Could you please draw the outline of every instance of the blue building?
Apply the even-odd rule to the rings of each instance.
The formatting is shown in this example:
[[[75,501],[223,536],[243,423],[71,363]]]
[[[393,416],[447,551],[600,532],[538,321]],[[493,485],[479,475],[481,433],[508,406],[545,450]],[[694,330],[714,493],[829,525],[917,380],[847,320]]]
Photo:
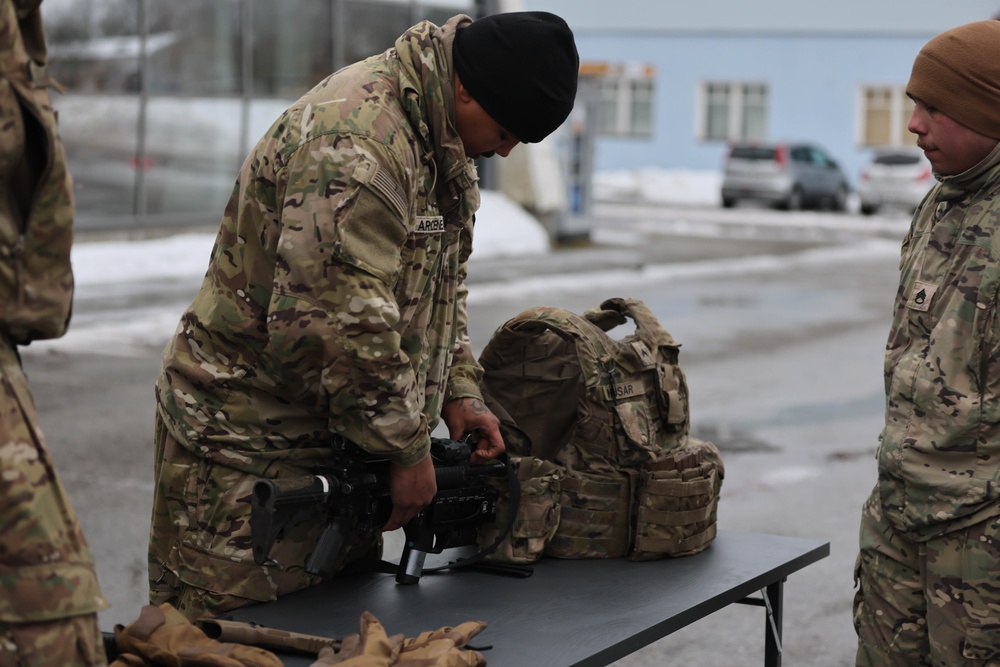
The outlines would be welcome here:
[[[905,127],[912,105],[903,93],[914,58],[924,43],[941,31],[968,22],[998,17],[999,0],[841,0],[832,3],[795,0],[614,0],[522,0],[520,8],[551,11],[564,17],[576,33],[588,95],[592,96],[598,132],[593,169],[600,171],[647,167],[699,169],[720,169],[730,140],[746,138],[812,140],[829,149],[854,181],[871,148],[915,143]]]

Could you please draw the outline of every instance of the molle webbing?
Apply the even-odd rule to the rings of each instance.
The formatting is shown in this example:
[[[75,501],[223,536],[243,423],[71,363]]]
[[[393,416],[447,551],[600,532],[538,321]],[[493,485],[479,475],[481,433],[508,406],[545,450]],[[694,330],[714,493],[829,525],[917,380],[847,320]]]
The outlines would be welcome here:
[[[679,364],[679,344],[640,300],[608,299],[597,309],[580,315],[555,307],[537,307],[523,312],[499,327],[479,358],[484,370],[483,395],[500,420],[508,450],[525,467],[544,461],[557,465],[562,475],[547,474],[546,494],[522,496],[522,503],[537,516],[556,517],[556,526],[544,543],[544,554],[564,558],[630,557],[637,560],[699,552],[714,540],[717,502],[723,470],[716,446],[690,437],[687,382]],[[522,541],[517,563],[539,558],[540,532]],[[607,333],[631,319],[635,332],[616,340]]]

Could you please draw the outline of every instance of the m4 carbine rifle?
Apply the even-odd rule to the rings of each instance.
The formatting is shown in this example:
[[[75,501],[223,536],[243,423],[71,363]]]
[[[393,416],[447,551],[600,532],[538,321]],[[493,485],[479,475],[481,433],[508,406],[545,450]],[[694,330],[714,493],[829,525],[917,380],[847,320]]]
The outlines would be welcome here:
[[[332,577],[337,556],[346,536],[356,531],[377,534],[388,520],[392,507],[389,491],[389,460],[369,455],[345,440],[339,438],[334,445],[334,465],[322,473],[286,479],[260,479],[254,483],[251,500],[251,543],[255,563],[273,566],[270,552],[275,540],[283,538],[285,529],[313,517],[317,504],[327,504],[329,520],[305,564],[307,573],[323,577]],[[396,582],[411,585],[420,579],[427,553],[441,553],[444,549],[477,544],[478,525],[495,521],[499,491],[488,483],[487,477],[505,477],[507,464],[496,460],[474,465],[470,463],[471,447],[466,441],[432,438],[430,452],[434,466],[438,492],[430,505],[404,527],[405,544],[396,572]]]

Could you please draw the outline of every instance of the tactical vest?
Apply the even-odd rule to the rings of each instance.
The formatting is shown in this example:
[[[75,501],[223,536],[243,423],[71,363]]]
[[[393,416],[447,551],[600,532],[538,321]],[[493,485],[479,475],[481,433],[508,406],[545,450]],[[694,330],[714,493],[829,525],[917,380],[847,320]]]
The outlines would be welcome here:
[[[14,0],[0,3],[0,331],[16,344],[62,336],[68,324],[73,290],[73,280],[70,263],[73,211],[71,181],[47,88],[52,84],[46,65],[46,49],[38,0]]]
[[[717,502],[724,471],[716,446],[689,436],[688,387],[679,363],[679,344],[640,300],[616,298],[603,302],[599,309],[580,316],[560,308],[538,307],[521,313],[498,328],[479,358],[484,370],[482,386],[487,403],[499,418],[507,449],[517,463],[522,495],[510,538],[499,548],[497,558],[525,564],[544,554],[564,558],[626,557],[639,560],[696,553],[709,545],[715,536]],[[607,332],[631,318],[636,331],[618,341]],[[509,519],[501,513],[499,526]]]

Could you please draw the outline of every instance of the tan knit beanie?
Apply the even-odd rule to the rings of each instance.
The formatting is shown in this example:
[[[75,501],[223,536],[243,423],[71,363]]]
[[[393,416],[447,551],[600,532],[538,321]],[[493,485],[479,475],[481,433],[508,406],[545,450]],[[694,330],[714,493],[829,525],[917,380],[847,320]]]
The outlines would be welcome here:
[[[915,59],[906,92],[927,105],[935,107],[954,120],[979,133],[992,138],[1000,139],[1000,20],[984,20],[963,25],[937,35],[924,46]]]

